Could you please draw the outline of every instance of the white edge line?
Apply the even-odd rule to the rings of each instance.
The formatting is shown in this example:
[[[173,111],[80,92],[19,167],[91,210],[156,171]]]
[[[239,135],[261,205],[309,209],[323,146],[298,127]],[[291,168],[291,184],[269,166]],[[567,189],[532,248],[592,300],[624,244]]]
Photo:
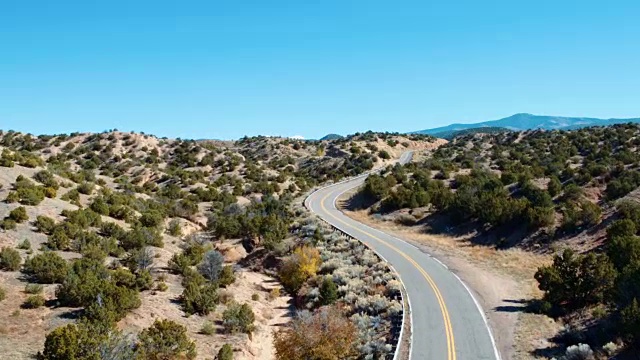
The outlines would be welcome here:
[[[492,332],[486,316],[482,307],[471,290],[463,280],[456,274],[452,272],[452,273],[464,287],[469,294],[473,300],[477,308],[481,315],[488,332],[494,351],[495,356],[497,360],[502,360],[498,349]]]

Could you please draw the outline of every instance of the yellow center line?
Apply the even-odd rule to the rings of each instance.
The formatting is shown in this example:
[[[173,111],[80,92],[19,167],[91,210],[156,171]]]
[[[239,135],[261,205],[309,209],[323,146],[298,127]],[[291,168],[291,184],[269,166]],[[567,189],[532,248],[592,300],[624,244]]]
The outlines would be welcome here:
[[[450,319],[446,305],[440,291],[435,283],[429,275],[418,263],[405,253],[393,245],[366,231],[356,228],[339,218],[330,213],[326,208],[324,204],[331,193],[329,193],[321,199],[320,204],[323,211],[329,216],[350,228],[354,229],[380,242],[393,250],[410,262],[422,275],[430,286],[434,293],[438,302],[444,322],[447,341],[448,360],[456,360],[455,342]]]

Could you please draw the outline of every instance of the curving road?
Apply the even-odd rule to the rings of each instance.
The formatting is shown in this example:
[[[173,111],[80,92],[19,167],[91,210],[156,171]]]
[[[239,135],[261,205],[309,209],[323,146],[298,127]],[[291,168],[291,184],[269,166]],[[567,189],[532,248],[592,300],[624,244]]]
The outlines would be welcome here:
[[[395,268],[404,284],[411,304],[411,321],[412,329],[411,360],[425,359],[444,360],[469,360],[484,359],[499,360],[500,356],[481,308],[465,284],[440,262],[409,243],[367,226],[348,217],[336,208],[336,200],[344,193],[363,184],[366,174],[350,180],[323,188],[310,195],[305,201],[308,208],[330,224],[363,242],[381,255]],[[404,153],[399,162],[405,163],[411,160],[412,152]]]

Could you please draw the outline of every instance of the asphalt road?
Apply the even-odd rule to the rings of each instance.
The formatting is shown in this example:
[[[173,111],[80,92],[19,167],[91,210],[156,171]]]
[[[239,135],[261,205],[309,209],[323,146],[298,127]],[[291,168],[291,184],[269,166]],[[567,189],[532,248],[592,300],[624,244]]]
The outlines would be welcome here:
[[[336,208],[335,202],[343,193],[363,184],[366,175],[348,181],[320,189],[308,197],[305,202],[308,208],[329,223],[366,244],[387,260],[396,270],[404,283],[411,305],[412,342],[411,349],[411,360],[421,359],[450,360],[501,359],[481,308],[469,290],[457,276],[436,259],[421,251],[411,244],[349,218]],[[400,160],[403,164],[411,160],[412,153],[404,153]]]

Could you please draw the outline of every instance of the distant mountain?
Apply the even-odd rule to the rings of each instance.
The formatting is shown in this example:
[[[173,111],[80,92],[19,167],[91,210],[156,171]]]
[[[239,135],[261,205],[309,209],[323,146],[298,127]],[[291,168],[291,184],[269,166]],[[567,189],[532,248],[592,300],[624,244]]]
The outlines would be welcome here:
[[[533,129],[544,129],[548,130],[559,129],[567,130],[591,126],[603,126],[622,123],[635,122],[640,122],[640,118],[618,119],[605,119],[578,117],[544,116],[520,113],[502,119],[470,124],[452,124],[447,126],[430,129],[422,130],[413,133],[426,134],[438,137],[449,137],[453,133],[458,131],[485,127],[504,128],[515,131],[519,131]]]
[[[328,134],[320,139],[321,141],[330,140],[335,140],[343,138],[343,136],[336,134]]]

